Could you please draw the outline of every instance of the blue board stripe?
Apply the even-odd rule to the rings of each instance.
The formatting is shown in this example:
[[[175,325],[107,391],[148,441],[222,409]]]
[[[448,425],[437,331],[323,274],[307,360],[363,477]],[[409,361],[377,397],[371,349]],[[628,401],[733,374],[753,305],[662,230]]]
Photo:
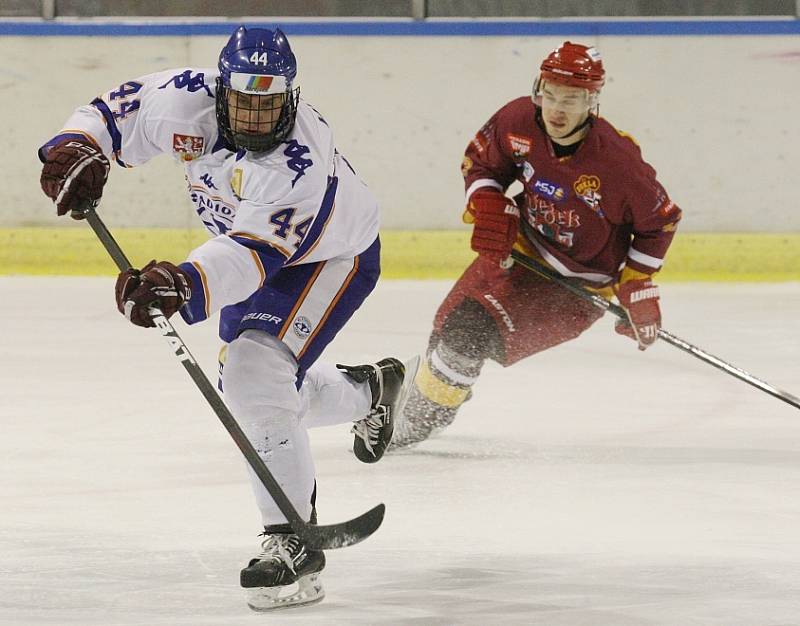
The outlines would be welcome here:
[[[781,19],[745,20],[717,19],[660,20],[633,19],[629,20],[523,20],[507,21],[485,20],[434,20],[420,21],[406,20],[372,21],[293,21],[278,19],[271,21],[247,21],[249,27],[278,25],[290,35],[361,36],[562,36],[570,35],[599,36],[786,35],[800,35],[800,20],[791,18]],[[0,20],[0,36],[163,36],[229,35],[240,22],[232,21],[197,22],[149,22],[143,21],[93,22],[76,20],[64,21],[32,20]]]

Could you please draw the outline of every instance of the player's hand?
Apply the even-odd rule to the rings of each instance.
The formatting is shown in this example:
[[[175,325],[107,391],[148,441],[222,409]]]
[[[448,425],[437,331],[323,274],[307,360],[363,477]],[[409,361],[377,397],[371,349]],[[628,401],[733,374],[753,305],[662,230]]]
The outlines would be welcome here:
[[[87,205],[96,206],[102,195],[102,191],[107,179],[110,166],[108,160],[99,148],[90,141],[81,139],[67,139],[52,147],[47,155],[40,178],[41,187],[45,194],[56,203],[58,216],[62,216],[69,212],[74,219],[83,219],[82,211]]]
[[[661,315],[659,305],[659,294],[658,287],[654,285],[650,279],[632,280],[617,285],[614,290],[619,302],[626,312],[628,317],[628,321],[619,319],[615,326],[616,332],[629,337],[637,341],[640,350],[645,350],[656,341],[661,324]]]
[[[475,251],[499,262],[505,261],[509,256],[516,240],[519,227],[520,212],[514,202],[496,189],[480,189],[471,194],[467,210],[472,215],[474,222],[471,244],[471,248]]]
[[[152,306],[158,307],[166,318],[172,317],[191,296],[191,279],[187,273],[178,267],[166,261],[158,262],[151,260],[142,270],[131,269],[121,272],[116,281],[115,292],[117,308],[127,319],[137,326],[154,327],[148,308]]]

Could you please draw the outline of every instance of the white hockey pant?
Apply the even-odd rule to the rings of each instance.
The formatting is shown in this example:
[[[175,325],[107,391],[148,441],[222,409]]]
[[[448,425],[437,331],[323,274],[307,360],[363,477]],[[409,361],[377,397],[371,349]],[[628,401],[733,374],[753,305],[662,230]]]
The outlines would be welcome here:
[[[277,338],[259,330],[246,330],[228,346],[226,361],[223,370],[223,385],[227,405],[252,444],[300,515],[307,521],[311,517],[315,472],[306,428],[344,423],[365,417],[372,406],[368,383],[357,383],[329,364],[317,363],[308,370],[300,391],[295,386],[297,363],[290,349]],[[251,480],[264,525],[283,524],[287,521],[258,478],[248,465]]]

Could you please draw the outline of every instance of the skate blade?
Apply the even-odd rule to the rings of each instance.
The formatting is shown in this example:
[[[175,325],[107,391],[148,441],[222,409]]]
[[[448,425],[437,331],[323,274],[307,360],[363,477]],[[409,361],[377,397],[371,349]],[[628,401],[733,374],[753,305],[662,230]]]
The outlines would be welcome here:
[[[304,606],[314,604],[322,601],[325,595],[318,573],[314,573],[301,578],[296,582],[289,585],[277,587],[260,587],[247,589],[247,603],[250,609],[257,612],[263,612]]]
[[[388,449],[403,447],[409,444],[395,444],[395,439],[403,440],[405,436],[405,419],[403,411],[410,395],[414,380],[421,364],[421,357],[417,355],[404,362],[404,368],[405,370],[403,384],[399,396],[399,400],[395,407],[394,416],[394,429],[392,441],[390,443]]]
[[[396,414],[400,416],[410,395],[411,389],[421,364],[421,356],[417,355],[404,362],[404,378],[402,388],[401,386],[400,401],[396,408]]]

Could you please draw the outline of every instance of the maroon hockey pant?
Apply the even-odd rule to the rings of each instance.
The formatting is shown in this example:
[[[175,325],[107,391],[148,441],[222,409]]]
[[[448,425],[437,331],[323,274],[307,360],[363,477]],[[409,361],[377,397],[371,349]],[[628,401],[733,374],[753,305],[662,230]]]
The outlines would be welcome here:
[[[437,311],[434,323],[435,332],[440,333],[449,314],[461,303],[468,298],[480,303],[495,321],[505,348],[505,357],[501,365],[508,366],[524,358],[577,337],[602,316],[603,312],[590,303],[579,298],[560,286],[516,264],[509,270],[503,269],[496,263],[479,256],[463,273]]]

